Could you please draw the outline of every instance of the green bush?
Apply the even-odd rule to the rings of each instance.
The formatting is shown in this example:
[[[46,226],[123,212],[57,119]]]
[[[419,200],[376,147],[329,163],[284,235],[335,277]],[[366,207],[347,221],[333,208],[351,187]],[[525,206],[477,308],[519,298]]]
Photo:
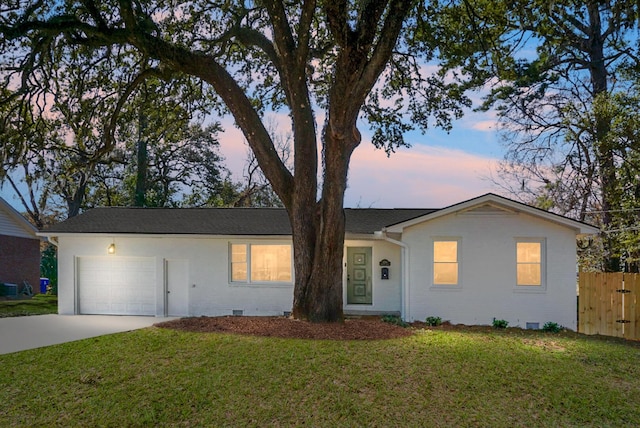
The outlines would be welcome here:
[[[494,328],[499,329],[503,329],[507,328],[508,324],[509,324],[508,321],[507,321],[503,319],[498,319],[494,318],[492,323],[493,327]]]
[[[438,326],[442,324],[442,320],[441,317],[433,316],[428,316],[425,321],[427,325],[432,326]]]
[[[554,333],[558,333],[562,331],[563,327],[557,323],[553,322],[548,322],[543,325],[542,330],[546,332]]]
[[[40,272],[42,277],[47,277],[50,281],[49,285],[47,288],[47,294],[53,295],[57,295],[57,251],[55,246],[48,244],[44,251],[42,252],[41,259]]]
[[[382,321],[388,323],[400,326],[401,327],[407,327],[410,325],[409,324],[402,320],[399,316],[395,315],[385,315],[382,317]]]

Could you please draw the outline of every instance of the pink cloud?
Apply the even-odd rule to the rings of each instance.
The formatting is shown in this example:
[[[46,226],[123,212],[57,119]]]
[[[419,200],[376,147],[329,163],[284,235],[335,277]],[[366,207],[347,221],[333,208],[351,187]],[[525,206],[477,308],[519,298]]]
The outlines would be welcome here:
[[[344,205],[351,207],[357,206],[386,208],[399,207],[422,207],[435,208],[442,207],[489,192],[494,191],[491,183],[482,178],[489,175],[496,168],[497,160],[467,153],[462,151],[436,147],[416,146],[410,149],[400,151],[388,158],[384,152],[364,143],[356,151],[352,158],[348,187]]]
[[[498,129],[498,125],[496,121],[494,120],[486,120],[484,121],[479,121],[475,122],[471,125],[471,129],[478,131],[487,132],[492,132],[497,130]]]
[[[489,192],[497,192],[494,186],[485,177],[491,176],[497,165],[499,159],[472,154],[459,150],[415,144],[411,149],[402,149],[388,158],[384,151],[375,149],[368,141],[363,141],[352,156],[345,202],[345,207],[410,208],[416,207],[441,208]],[[221,150],[226,159],[225,164],[232,172],[235,180],[240,180],[246,160],[247,148],[243,134],[229,121],[224,122],[225,131],[221,136]],[[276,121],[282,130],[288,130],[288,117],[277,117]]]

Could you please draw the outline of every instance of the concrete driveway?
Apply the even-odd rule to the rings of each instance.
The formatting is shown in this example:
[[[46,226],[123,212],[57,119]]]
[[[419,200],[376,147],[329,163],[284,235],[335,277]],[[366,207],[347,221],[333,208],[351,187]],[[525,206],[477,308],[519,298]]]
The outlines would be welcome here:
[[[73,315],[50,315],[0,318],[0,354],[5,354],[83,339],[109,334],[130,331],[147,327],[157,323],[176,318],[167,318],[132,316]]]

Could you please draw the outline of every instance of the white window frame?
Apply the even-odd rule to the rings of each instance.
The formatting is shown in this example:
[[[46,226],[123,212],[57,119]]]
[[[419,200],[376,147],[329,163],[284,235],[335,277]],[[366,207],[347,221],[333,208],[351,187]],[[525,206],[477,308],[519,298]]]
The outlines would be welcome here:
[[[235,286],[292,286],[294,281],[293,254],[292,244],[289,242],[276,242],[270,241],[268,242],[253,241],[249,242],[229,242],[228,249],[228,276],[229,284]],[[251,247],[255,245],[258,246],[288,246],[291,250],[290,266],[291,272],[291,281],[252,281],[251,260]],[[246,280],[233,280],[232,257],[232,250],[234,245],[240,246],[244,246],[246,251]]]
[[[514,281],[514,291],[519,292],[525,292],[539,293],[546,292],[547,284],[546,275],[547,258],[546,243],[546,239],[537,237],[516,237],[514,244],[514,265],[513,269]],[[540,243],[540,285],[518,285],[517,273],[518,264],[517,252],[518,243]]]
[[[462,276],[462,237],[440,236],[435,236],[431,238],[430,253],[430,259],[431,272],[430,276],[431,288],[437,290],[458,290],[462,288],[463,281]],[[436,242],[457,242],[457,266],[458,270],[457,274],[458,280],[456,284],[443,284],[435,283],[434,278],[435,263],[436,265],[434,247]]]

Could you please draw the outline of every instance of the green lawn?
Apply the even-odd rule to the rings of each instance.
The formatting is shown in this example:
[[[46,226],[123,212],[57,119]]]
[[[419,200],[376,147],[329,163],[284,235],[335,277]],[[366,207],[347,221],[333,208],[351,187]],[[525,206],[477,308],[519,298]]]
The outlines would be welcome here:
[[[559,335],[520,331],[470,332],[422,331],[410,338],[382,341],[314,341],[249,337],[214,333],[187,333],[155,328],[148,329],[0,356],[0,426],[177,426],[181,427],[220,426],[394,426],[409,427],[432,426],[551,426],[638,426],[640,422],[640,345],[633,343],[571,335]]]
[[[53,314],[57,313],[57,296],[38,294],[29,299],[4,300],[0,300],[0,318],[5,317],[23,316],[47,314]]]

